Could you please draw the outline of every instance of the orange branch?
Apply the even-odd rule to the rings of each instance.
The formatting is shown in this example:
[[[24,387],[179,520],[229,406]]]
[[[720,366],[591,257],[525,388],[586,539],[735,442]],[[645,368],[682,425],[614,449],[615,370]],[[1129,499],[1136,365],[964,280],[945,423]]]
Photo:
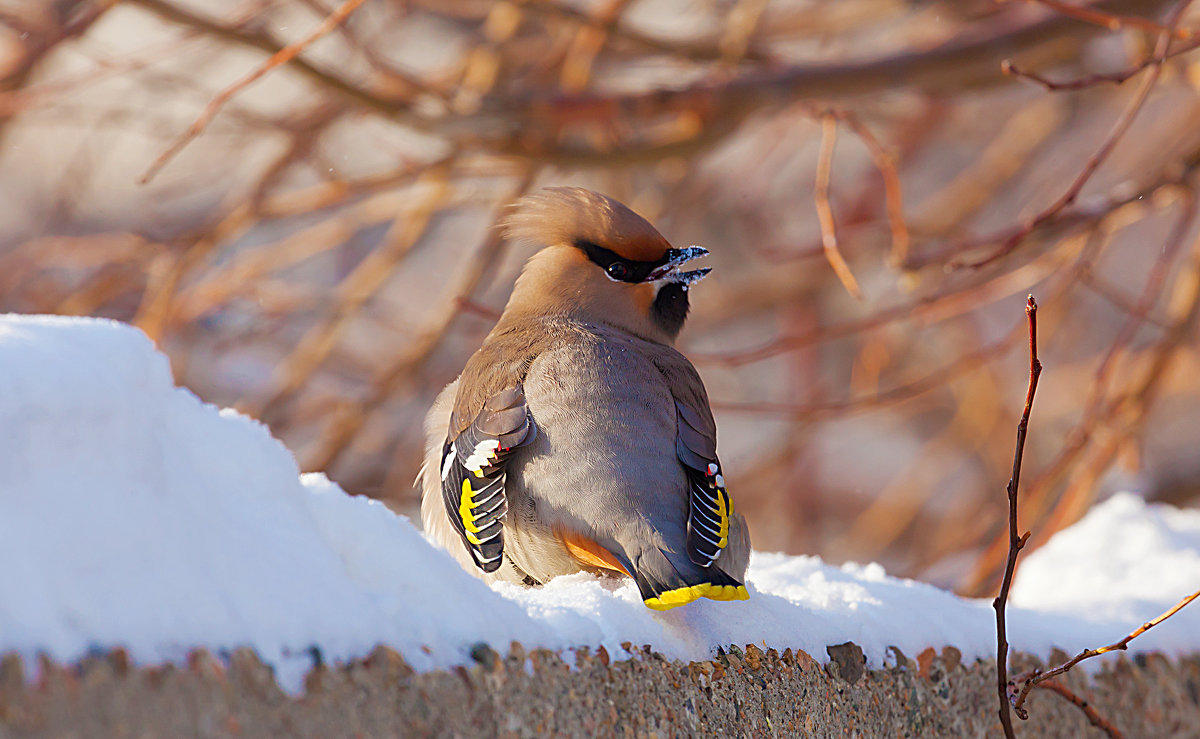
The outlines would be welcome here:
[[[858,283],[841,253],[838,246],[835,221],[829,198],[832,165],[837,133],[837,117],[828,113],[822,116],[822,138],[814,188],[814,199],[821,230],[824,255],[841,283],[854,298],[862,300],[863,296]]]

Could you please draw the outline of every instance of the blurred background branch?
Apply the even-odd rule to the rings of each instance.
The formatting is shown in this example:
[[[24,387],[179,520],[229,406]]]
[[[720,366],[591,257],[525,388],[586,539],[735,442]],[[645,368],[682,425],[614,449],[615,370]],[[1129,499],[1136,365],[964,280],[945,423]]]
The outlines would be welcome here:
[[[170,353],[179,379],[206,400],[256,414],[311,468],[412,515],[423,412],[489,330],[528,251],[507,246],[492,228],[510,199],[547,184],[577,184],[610,193],[646,215],[675,243],[709,246],[716,271],[697,294],[681,347],[696,360],[712,393],[731,481],[760,548],[882,562],[891,570],[979,594],[995,590],[1007,545],[1002,492],[1009,432],[1005,412],[1019,397],[1020,300],[1036,291],[1044,308],[1040,353],[1050,367],[1028,451],[1021,526],[1034,548],[1112,489],[1133,486],[1180,504],[1200,499],[1200,367],[1195,350],[1200,274],[1194,190],[1200,153],[1196,12],[1163,32],[1176,1],[814,0],[209,0],[0,0],[0,310],[110,316],[139,324]],[[138,177],[203,115],[208,119],[147,185]]]

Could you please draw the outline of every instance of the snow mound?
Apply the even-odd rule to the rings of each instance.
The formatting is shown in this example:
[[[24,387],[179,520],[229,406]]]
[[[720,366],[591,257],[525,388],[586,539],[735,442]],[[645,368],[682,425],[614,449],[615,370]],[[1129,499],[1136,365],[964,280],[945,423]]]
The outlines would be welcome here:
[[[1079,523],[1059,533],[1027,557],[1020,567],[1011,594],[1012,604],[1051,614],[1086,613],[1089,618],[1110,620],[1124,624],[1126,633],[1200,588],[1200,510],[1182,510],[1162,504],[1153,505],[1132,494],[1122,492],[1092,509]],[[1185,608],[1134,644],[1151,639],[1162,649],[1175,651],[1194,650],[1200,640],[1200,603]],[[1112,634],[1112,642],[1125,634]]]
[[[476,643],[564,649],[603,645],[619,657],[621,643],[647,644],[671,658],[704,659],[719,645],[755,643],[771,647],[798,647],[821,659],[827,646],[853,640],[878,667],[892,644],[912,656],[929,646],[957,645],[967,657],[987,657],[995,646],[990,603],[966,600],[922,583],[888,577],[879,565],[830,567],[816,558],[754,553],[748,576],[749,602],[701,602],[660,614],[643,607],[634,583],[574,575],[532,590],[500,585],[490,589],[425,540],[412,524],[375,501],[348,495],[321,475],[300,475],[292,455],[256,420],[205,404],[185,389],[174,387],[168,363],[143,334],[123,324],[94,319],[0,316],[0,599],[0,650],[70,662],[94,650],[123,645],[139,663],[181,660],[197,646],[223,653],[248,644],[275,668],[283,686],[298,690],[314,649],[333,662],[364,656],[380,642],[398,650],[419,670],[463,664]],[[1028,558],[1014,588],[1009,634],[1015,648],[1045,654],[1052,645],[1071,650],[1114,640],[1170,605],[1200,582],[1200,514],[1146,506],[1132,496],[1118,496]],[[1140,638],[1133,646],[1192,653],[1200,646],[1199,607]]]

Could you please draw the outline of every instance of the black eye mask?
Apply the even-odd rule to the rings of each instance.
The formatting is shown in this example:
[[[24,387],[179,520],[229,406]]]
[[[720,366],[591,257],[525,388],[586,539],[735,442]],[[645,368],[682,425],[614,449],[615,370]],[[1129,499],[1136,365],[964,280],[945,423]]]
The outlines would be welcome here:
[[[590,261],[603,268],[608,276],[615,280],[631,283],[644,283],[654,270],[668,262],[669,255],[665,254],[661,259],[653,261],[634,261],[623,258],[614,252],[589,241],[581,239],[575,242],[576,246],[584,251]]]

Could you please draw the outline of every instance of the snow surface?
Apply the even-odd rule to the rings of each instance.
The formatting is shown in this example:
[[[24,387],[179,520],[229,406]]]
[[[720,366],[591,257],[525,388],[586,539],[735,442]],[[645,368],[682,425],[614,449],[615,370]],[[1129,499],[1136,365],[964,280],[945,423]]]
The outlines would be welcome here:
[[[994,618],[989,601],[964,599],[920,582],[891,578],[877,564],[830,566],[815,558],[755,552],[750,563],[748,602],[700,602],[660,614],[643,607],[634,583],[577,575],[558,579],[539,589],[484,585],[426,540],[407,519],[366,498],[350,496],[321,475],[300,475],[292,455],[260,423],[230,410],[219,410],[173,384],[167,359],[137,330],[108,320],[0,315],[0,653],[14,650],[29,659],[41,651],[64,663],[93,651],[123,645],[139,663],[181,660],[196,646],[222,653],[247,644],[255,648],[287,688],[298,691],[315,645],[327,661],[363,657],[379,642],[395,647],[418,670],[467,663],[471,646],[484,641],[504,650],[511,641],[558,649],[602,645],[619,657],[622,643],[647,644],[671,658],[704,659],[720,645],[754,643],[775,648],[797,647],[822,660],[827,646],[851,640],[862,646],[872,666],[882,665],[891,644],[912,656],[930,646],[955,645],[969,658],[994,654]],[[1111,499],[1025,559],[1014,587],[1009,632],[1013,648],[1046,655],[1053,645],[1070,651],[1114,641],[1200,584],[1200,512],[1148,505],[1128,493]],[[1179,653],[1200,651],[1200,608],[1195,606],[1136,640],[1134,648]]]

